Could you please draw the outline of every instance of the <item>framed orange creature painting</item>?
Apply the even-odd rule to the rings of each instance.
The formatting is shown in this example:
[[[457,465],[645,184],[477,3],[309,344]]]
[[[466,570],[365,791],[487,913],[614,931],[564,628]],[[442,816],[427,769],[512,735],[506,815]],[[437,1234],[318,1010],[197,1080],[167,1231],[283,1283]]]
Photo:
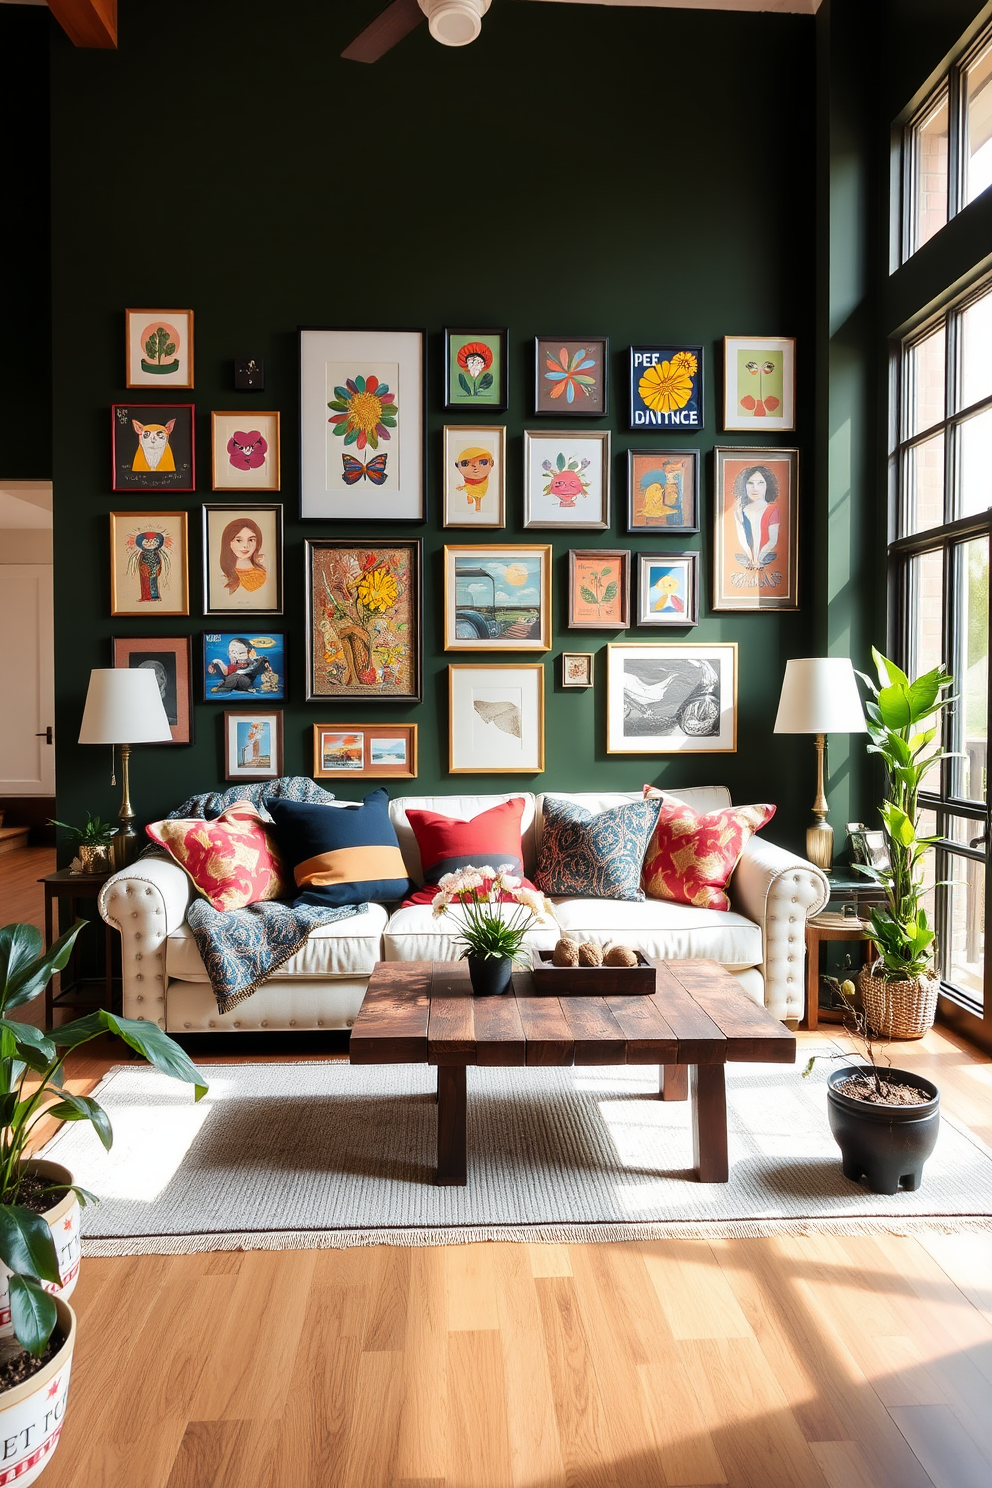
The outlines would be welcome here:
[[[719,611],[798,610],[798,450],[785,448],[725,447],[714,450],[714,575],[712,609]]]
[[[445,425],[443,431],[444,466],[443,489],[443,526],[451,528],[502,528],[505,524],[505,427],[500,425]]]
[[[627,471],[627,533],[655,532],[659,534],[687,535],[699,532],[699,485],[700,451],[692,449],[629,449]]]

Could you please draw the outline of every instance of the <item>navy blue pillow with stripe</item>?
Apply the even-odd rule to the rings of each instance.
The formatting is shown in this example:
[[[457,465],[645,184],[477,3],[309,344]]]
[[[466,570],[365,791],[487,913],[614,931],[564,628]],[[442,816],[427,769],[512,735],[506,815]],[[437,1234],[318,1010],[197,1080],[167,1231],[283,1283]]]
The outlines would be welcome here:
[[[404,898],[410,886],[394,828],[388,815],[388,793],[382,787],[368,795],[361,804],[351,807],[304,803],[275,799],[267,803],[274,825],[276,839],[287,866],[291,867],[298,890],[294,903],[333,907],[370,901],[390,901]]]

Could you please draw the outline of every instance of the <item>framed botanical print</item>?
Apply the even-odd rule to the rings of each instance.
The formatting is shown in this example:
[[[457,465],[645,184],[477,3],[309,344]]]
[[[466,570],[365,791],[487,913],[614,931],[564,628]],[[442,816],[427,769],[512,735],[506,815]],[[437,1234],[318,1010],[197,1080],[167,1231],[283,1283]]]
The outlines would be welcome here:
[[[184,492],[195,490],[194,406],[186,404],[113,404],[111,408],[112,434],[112,489],[116,492]]]
[[[630,621],[630,553],[628,549],[595,550],[591,549],[569,551],[568,629],[606,629],[615,631],[628,628]]]
[[[567,689],[586,689],[593,686],[594,672],[594,654],[590,652],[563,652],[561,658],[561,687]]]
[[[280,490],[280,416],[278,412],[234,412],[214,411],[211,416],[212,462],[212,483],[214,491],[259,492]]]
[[[227,703],[284,701],[287,696],[285,650],[286,636],[282,633],[251,632],[247,628],[240,632],[207,632],[203,638],[203,693],[205,701]]]
[[[698,623],[698,556],[697,552],[667,553],[658,552],[637,554],[637,611],[636,622],[638,626],[662,626],[689,627]]]
[[[382,778],[409,779],[417,776],[417,724],[356,725],[335,723],[313,725],[313,778]]]
[[[651,346],[633,346],[629,348],[629,428],[634,431],[696,432],[704,427],[703,376],[703,347],[676,343]]]
[[[535,376],[534,415],[589,417],[604,417],[608,412],[609,341],[607,337],[591,337],[569,338],[540,336],[535,338]]]
[[[445,425],[443,431],[444,459],[443,494],[443,526],[460,528],[502,528],[505,524],[505,427],[500,425],[475,425],[461,426]]]
[[[358,698],[387,701],[419,701],[421,689],[421,617],[420,540],[390,539],[378,542],[342,539],[318,539],[305,541],[307,662],[306,700]]]
[[[193,342],[193,310],[128,309],[125,313],[125,328],[126,386],[130,388],[192,389],[194,385]]]
[[[764,337],[729,337],[724,337],[724,429],[730,431],[753,431],[760,436],[773,431],[791,431],[795,429],[795,338],[778,336]]]
[[[444,361],[445,411],[504,411],[508,405],[507,328],[485,330],[446,328],[444,332]]]
[[[538,773],[544,770],[544,667],[542,663],[503,665],[449,664],[449,773]]]
[[[712,608],[719,611],[798,610],[798,449],[792,448],[725,447],[714,449],[714,579]]]
[[[417,330],[306,329],[300,331],[301,461],[301,518],[306,520],[425,521],[426,383],[426,331]]]
[[[110,512],[110,556],[111,614],[115,616],[189,615],[188,568],[188,519],[185,511],[156,511],[149,513]]]
[[[445,650],[545,651],[551,648],[552,547],[548,546],[471,544],[445,547],[444,630]]]
[[[225,749],[225,779],[229,781],[259,781],[279,778],[283,772],[283,714],[281,709],[263,710],[254,708],[249,711],[225,712],[223,718]]]
[[[203,609],[206,616],[237,614],[281,614],[283,609],[283,508],[281,504],[244,504],[231,505],[204,504],[203,509]]]
[[[609,431],[542,431],[524,430],[524,528],[603,529],[610,526],[610,462],[611,440]]]
[[[612,753],[701,753],[736,752],[737,743],[737,643],[698,644],[694,643],[626,642],[608,644],[607,703],[607,752]]]
[[[151,670],[155,675],[172,734],[171,744],[192,744],[193,706],[191,664],[191,641],[189,636],[173,637],[144,636],[140,637],[114,637],[112,641],[114,668]]]
[[[679,535],[699,532],[699,486],[700,450],[630,449],[628,453],[627,480],[627,533],[653,532]]]

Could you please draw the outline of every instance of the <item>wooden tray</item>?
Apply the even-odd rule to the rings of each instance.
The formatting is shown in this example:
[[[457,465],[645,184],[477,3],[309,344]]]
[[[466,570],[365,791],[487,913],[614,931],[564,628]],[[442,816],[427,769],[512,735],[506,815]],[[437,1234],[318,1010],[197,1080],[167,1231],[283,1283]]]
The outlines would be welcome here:
[[[538,995],[563,996],[597,996],[654,994],[656,987],[656,969],[638,952],[638,965],[634,967],[559,967],[552,964],[553,951],[547,950],[534,950],[532,954],[534,987]]]

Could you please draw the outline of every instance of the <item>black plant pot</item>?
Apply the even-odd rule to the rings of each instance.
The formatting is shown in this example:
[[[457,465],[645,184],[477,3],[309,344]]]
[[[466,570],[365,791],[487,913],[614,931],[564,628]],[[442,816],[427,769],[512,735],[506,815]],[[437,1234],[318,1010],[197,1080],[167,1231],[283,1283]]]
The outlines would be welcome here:
[[[511,957],[484,957],[469,955],[467,958],[473,992],[477,995],[498,995],[506,993],[510,987],[513,962]]]
[[[924,1104],[905,1106],[880,1105],[847,1096],[835,1088],[851,1075],[864,1073],[864,1066],[847,1066],[831,1072],[828,1082],[828,1113],[831,1130],[841,1150],[843,1175],[854,1182],[865,1180],[871,1193],[890,1194],[919,1187],[925,1162],[932,1152],[937,1138],[939,1122],[939,1091],[931,1081],[908,1071],[889,1069],[884,1072],[883,1079],[912,1086],[931,1098]]]

